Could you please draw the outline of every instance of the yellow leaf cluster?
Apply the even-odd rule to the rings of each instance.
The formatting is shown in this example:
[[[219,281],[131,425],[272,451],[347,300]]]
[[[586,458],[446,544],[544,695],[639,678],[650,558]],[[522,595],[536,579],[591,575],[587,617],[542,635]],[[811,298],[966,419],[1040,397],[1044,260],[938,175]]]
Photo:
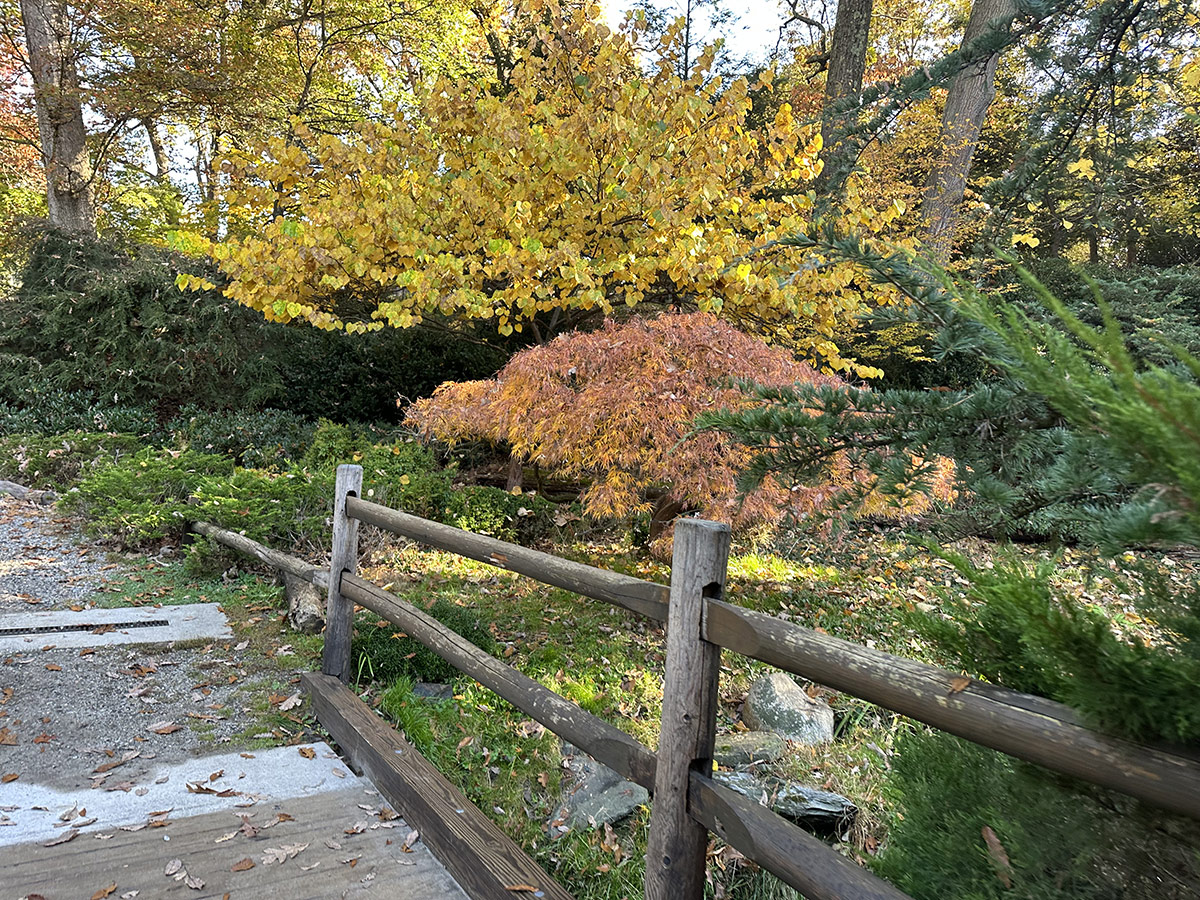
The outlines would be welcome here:
[[[317,135],[297,126],[297,141],[271,140],[245,149],[226,160],[230,237],[207,248],[229,280],[227,295],[275,320],[305,319],[318,327],[353,330],[414,325],[429,315],[492,320],[500,334],[520,331],[557,309],[560,322],[653,300],[749,321],[802,323],[808,352],[823,344],[833,365],[844,367],[830,338],[862,305],[891,299],[863,295],[849,268],[809,258],[774,242],[804,226],[814,203],[808,185],[819,171],[820,135],[798,127],[787,103],[762,127],[751,126],[751,91],[744,79],[725,84],[698,66],[692,78],[681,79],[667,62],[646,73],[636,56],[637,23],[615,33],[595,20],[596,8],[568,10],[538,2],[536,47],[520,52],[507,86],[441,78],[387,121],[366,123],[352,137]],[[871,234],[883,233],[904,209],[899,203],[875,211],[851,191],[843,211],[848,224]]]

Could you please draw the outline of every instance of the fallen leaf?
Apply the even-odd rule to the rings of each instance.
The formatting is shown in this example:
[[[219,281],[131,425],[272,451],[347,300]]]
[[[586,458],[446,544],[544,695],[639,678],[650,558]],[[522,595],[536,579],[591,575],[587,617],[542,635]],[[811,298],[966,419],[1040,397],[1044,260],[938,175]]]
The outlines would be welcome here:
[[[50,663],[45,665],[45,670],[55,672],[62,672],[62,667],[54,663]]]
[[[16,780],[20,777],[18,773],[8,773],[0,776],[0,783],[10,783]]]
[[[987,847],[988,853],[996,865],[997,876],[1008,890],[1012,888],[1012,866],[1005,850],[994,830],[990,826],[984,825],[981,832]]]
[[[230,871],[237,872],[245,871],[254,868],[255,864],[251,858],[247,857],[233,864]]]
[[[297,692],[280,703],[278,707],[281,711],[286,711],[301,705],[302,701],[301,693]]]
[[[505,886],[505,890],[512,892],[536,893],[540,890],[538,887],[527,884],[517,884],[515,885],[509,885]]]
[[[300,747],[299,750],[300,755],[307,759],[314,759],[316,754],[314,749],[310,747]]]
[[[117,890],[117,883],[113,882],[107,887],[99,889],[92,895],[91,900],[104,900]]]
[[[182,726],[168,720],[148,725],[146,730],[158,734],[163,735],[170,734],[179,730]]]
[[[196,890],[200,890],[205,886],[205,882],[197,876],[187,875],[183,882],[190,888]]]
[[[171,876],[179,872],[183,868],[183,863],[181,859],[173,859],[167,863],[164,869],[164,876]]]
[[[967,688],[971,683],[971,679],[964,676],[957,676],[951,679],[949,694],[953,694],[961,692]]]
[[[418,830],[412,830],[407,835],[401,847],[402,852],[412,852],[412,848],[419,840],[420,836]]]
[[[0,727],[0,745],[17,745],[18,741],[16,735],[10,731],[7,727]]]
[[[66,843],[74,839],[80,832],[74,829],[69,829],[59,836],[41,845],[47,847],[55,846],[61,844]]]

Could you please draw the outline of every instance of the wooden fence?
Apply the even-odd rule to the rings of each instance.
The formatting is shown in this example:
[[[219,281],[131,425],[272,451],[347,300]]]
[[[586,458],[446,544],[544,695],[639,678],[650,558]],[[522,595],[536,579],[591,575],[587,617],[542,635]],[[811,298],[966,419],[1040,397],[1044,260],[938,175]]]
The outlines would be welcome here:
[[[552,731],[653,794],[645,884],[645,900],[699,900],[703,892],[709,831],[812,900],[901,900],[907,896],[772,811],[711,779],[721,649],[726,648],[1008,754],[1135,797],[1172,812],[1200,819],[1200,760],[1165,748],[1149,747],[1102,735],[1083,726],[1069,707],[839,639],[725,602],[724,595],[730,536],[728,526],[688,518],[677,522],[670,587],[604,570],[423,519],[360,499],[361,467],[338,468],[330,574],[208,525],[195,529],[310,581],[328,584],[328,602],[322,676],[305,678],[320,719],[343,746],[359,742],[330,698],[332,687],[351,676],[351,631],[355,603],[372,610]],[[355,575],[358,522],[368,523],[423,544],[485,562],[667,624],[667,646],[660,741],[657,755],[625,733],[484,652],[418,608]],[[457,852],[460,838],[447,832],[441,854]],[[543,896],[566,896],[550,882]]]

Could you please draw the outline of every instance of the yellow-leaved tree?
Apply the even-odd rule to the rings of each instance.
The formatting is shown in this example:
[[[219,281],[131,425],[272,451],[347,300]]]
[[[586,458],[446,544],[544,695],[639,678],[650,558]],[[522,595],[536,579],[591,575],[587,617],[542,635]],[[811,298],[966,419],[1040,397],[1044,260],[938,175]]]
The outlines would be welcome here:
[[[832,337],[865,306],[890,301],[885,288],[864,294],[851,269],[772,242],[805,226],[814,201],[807,187],[818,171],[819,134],[798,127],[787,104],[762,128],[751,127],[752,90],[770,90],[768,75],[757,85],[709,77],[707,54],[685,81],[670,63],[676,31],[666,33],[656,67],[645,69],[633,46],[642,35],[634,21],[616,33],[598,21],[598,7],[561,9],[554,0],[531,0],[524,11],[536,25],[531,43],[514,52],[515,64],[504,84],[441,78],[386,121],[366,123],[350,137],[319,135],[298,128],[298,141],[272,140],[244,149],[225,161],[230,234],[220,243],[189,238],[212,255],[228,280],[227,295],[277,321],[306,320],[315,326],[356,332],[388,326],[407,327],[434,315],[445,321],[491,319],[501,334],[523,331],[539,342],[620,308],[650,302],[665,308],[710,311],[751,330],[786,329],[793,346],[838,371],[852,368],[839,356]],[[852,204],[841,213],[859,231],[879,234],[901,212],[899,205],[878,210]]]

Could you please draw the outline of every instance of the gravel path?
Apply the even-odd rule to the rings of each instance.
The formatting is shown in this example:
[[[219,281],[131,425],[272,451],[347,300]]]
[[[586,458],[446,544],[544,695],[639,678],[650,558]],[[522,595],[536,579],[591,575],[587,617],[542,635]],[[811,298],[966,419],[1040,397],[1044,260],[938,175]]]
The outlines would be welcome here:
[[[55,647],[53,634],[23,650],[0,653],[0,774],[65,790],[93,786],[100,790],[139,790],[157,766],[208,753],[240,749],[256,740],[253,704],[273,688],[244,667],[235,638],[198,645],[126,644],[68,649]],[[125,568],[80,535],[70,520],[49,509],[7,497],[0,499],[0,613],[26,613],[57,609],[86,609],[107,575],[118,579]],[[106,772],[95,769],[128,756],[129,761]],[[0,804],[6,786],[0,782]],[[295,691],[280,684],[273,689]]]
[[[52,508],[21,501],[7,495],[0,495],[0,613],[69,608],[94,592],[102,583],[102,572],[111,567],[106,552],[89,544],[69,518],[63,517]]]

